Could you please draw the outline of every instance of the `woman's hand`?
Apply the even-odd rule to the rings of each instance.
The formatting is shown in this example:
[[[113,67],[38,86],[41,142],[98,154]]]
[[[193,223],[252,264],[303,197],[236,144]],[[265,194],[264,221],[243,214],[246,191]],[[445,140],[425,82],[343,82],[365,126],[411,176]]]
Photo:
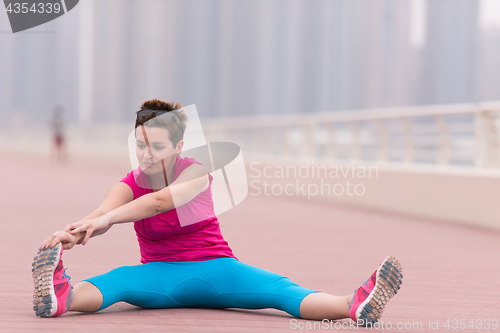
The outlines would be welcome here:
[[[39,249],[43,249],[55,246],[59,242],[61,242],[64,250],[69,250],[83,238],[83,234],[81,233],[71,234],[65,231],[56,231],[45,240],[42,244]]]
[[[111,226],[110,219],[107,215],[103,215],[96,218],[87,220],[80,221],[69,225],[63,230],[71,234],[85,233],[85,237],[77,244],[85,245],[88,241],[91,236],[101,234],[107,231]]]

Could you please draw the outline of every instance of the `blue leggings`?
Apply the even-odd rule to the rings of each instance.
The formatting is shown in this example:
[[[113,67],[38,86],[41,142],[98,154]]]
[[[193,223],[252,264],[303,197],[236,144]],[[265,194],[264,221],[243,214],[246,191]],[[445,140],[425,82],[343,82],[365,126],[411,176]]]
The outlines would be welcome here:
[[[275,308],[286,312],[300,319],[300,304],[304,297],[309,294],[317,291],[301,287],[293,282],[287,277],[245,264],[233,258],[225,257],[203,261],[167,262],[152,262],[142,265],[118,267],[107,273],[84,280],[92,283],[100,290],[103,296],[103,303],[98,311],[120,301],[146,308],[169,308],[188,307],[211,308],[235,308],[252,309]]]

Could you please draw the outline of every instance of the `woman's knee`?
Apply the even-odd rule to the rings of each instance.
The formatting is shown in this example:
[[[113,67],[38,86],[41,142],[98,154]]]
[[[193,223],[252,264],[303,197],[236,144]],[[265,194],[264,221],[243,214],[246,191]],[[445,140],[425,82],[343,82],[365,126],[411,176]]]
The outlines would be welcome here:
[[[93,284],[87,281],[82,281],[76,285],[73,289],[73,297],[69,311],[93,312],[97,311],[101,306],[103,302],[103,296],[100,290]]]

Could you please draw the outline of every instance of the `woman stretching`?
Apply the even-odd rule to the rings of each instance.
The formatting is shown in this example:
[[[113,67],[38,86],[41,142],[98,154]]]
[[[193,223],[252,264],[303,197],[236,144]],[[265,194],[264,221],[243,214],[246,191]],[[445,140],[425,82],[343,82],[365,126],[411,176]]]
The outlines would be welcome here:
[[[363,326],[372,325],[380,318],[386,302],[396,294],[401,284],[402,270],[398,260],[391,256],[384,259],[379,267],[353,294],[346,296],[335,296],[299,286],[286,277],[240,262],[234,255],[221,233],[213,205],[211,187],[213,179],[204,166],[191,158],[179,156],[184,144],[183,137],[186,127],[187,115],[180,104],[168,103],[156,99],[145,102],[137,113],[135,128],[136,150],[139,166],[111,188],[98,208],[80,221],[50,235],[42,244],[33,264],[34,294],[34,312],[41,317],[57,317],[68,311],[95,312],[121,301],[145,308],[169,308],[180,307],[257,309],[272,308],[284,311],[298,318],[317,320],[350,318]],[[62,263],[62,252],[78,244],[85,245],[91,237],[103,234],[115,224],[133,222],[140,248],[142,265],[119,267],[104,274],[87,279],[72,287]]]

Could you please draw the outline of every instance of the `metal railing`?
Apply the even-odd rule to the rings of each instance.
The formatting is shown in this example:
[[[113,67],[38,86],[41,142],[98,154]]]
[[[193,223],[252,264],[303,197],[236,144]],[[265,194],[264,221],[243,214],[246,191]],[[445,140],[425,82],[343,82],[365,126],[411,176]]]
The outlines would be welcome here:
[[[485,102],[476,104],[442,105],[378,109],[309,113],[305,114],[219,118],[204,122],[205,134],[210,141],[229,141],[241,144],[245,156],[265,156],[273,159],[304,158],[335,161],[344,160],[367,161],[381,163],[395,163],[445,165],[457,165],[482,168],[500,168],[500,102]]]

